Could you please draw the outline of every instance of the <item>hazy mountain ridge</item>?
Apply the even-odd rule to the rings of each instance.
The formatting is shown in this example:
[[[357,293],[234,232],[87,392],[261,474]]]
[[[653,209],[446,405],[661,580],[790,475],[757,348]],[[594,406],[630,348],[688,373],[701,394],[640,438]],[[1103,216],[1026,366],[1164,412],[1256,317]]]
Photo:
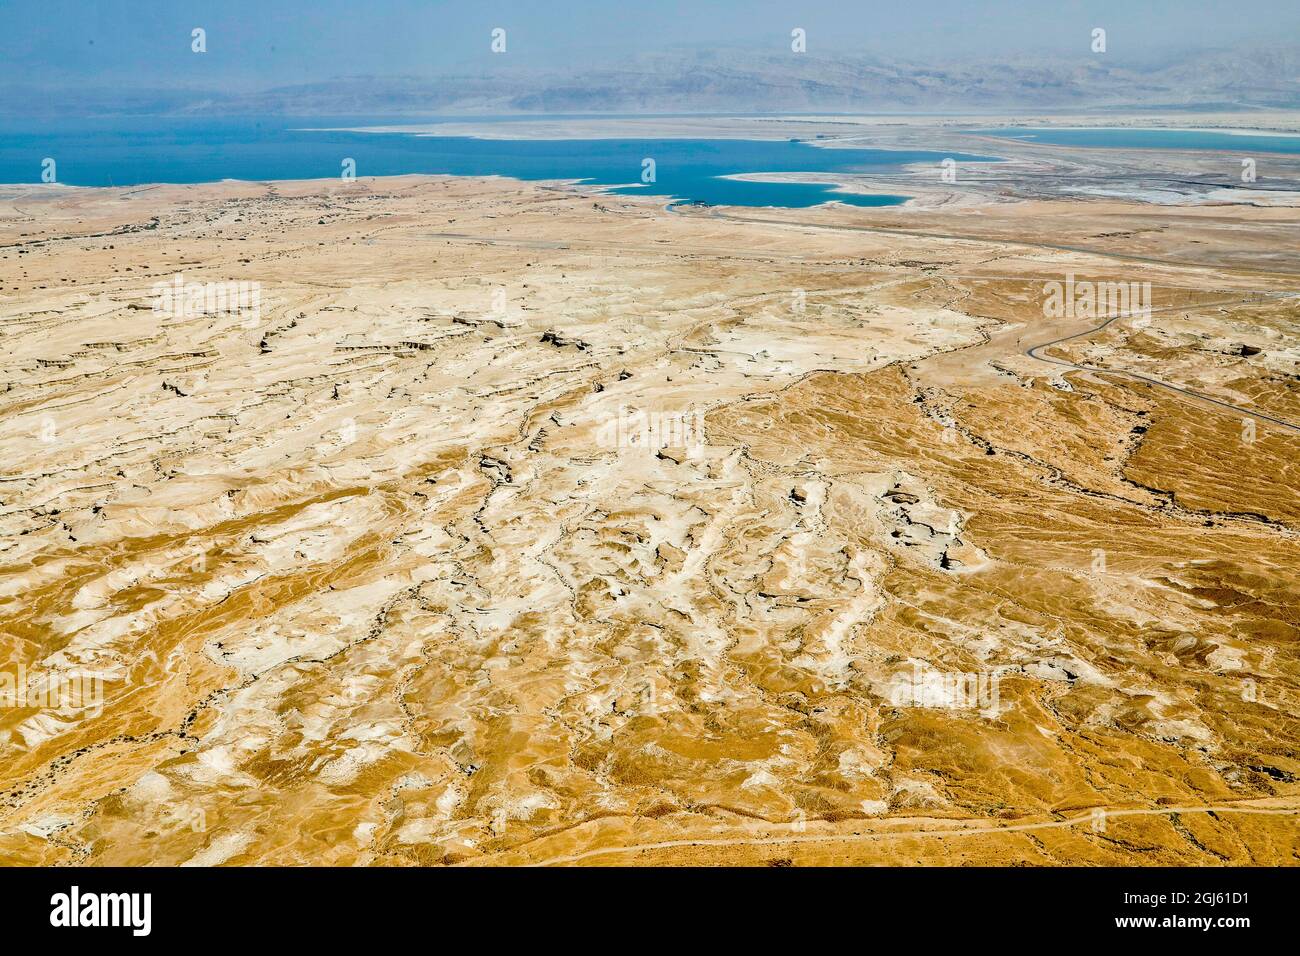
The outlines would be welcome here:
[[[1300,44],[1202,52],[1154,67],[1137,67],[1106,56],[955,62],[938,65],[883,61],[878,58],[759,53],[729,50],[657,53],[610,65],[596,65],[564,72],[520,70],[508,64],[476,75],[412,76],[355,76],[272,88],[250,94],[175,90],[93,91],[10,89],[0,93],[0,111],[8,114],[165,112],[237,114],[384,114],[586,112],[655,112],[1124,107],[1141,105],[1300,108]]]

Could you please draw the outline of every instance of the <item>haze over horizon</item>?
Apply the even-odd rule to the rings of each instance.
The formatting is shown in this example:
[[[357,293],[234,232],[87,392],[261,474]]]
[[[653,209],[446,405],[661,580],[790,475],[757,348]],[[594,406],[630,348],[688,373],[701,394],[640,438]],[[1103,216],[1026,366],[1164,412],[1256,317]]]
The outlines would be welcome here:
[[[1300,34],[1300,6],[1288,0],[1260,0],[1249,7],[1250,16],[1225,19],[1211,0],[1153,0],[1139,8],[1119,0],[1073,1],[1048,6],[1028,0],[999,0],[973,11],[959,0],[934,0],[923,5],[866,7],[842,1],[797,4],[762,0],[756,2],[611,4],[582,0],[565,5],[563,14],[518,0],[496,0],[474,5],[387,0],[361,5],[352,0],[322,0],[307,6],[285,0],[232,0],[219,6],[193,0],[157,5],[141,20],[138,2],[106,0],[89,9],[74,0],[8,0],[0,42],[0,80],[23,88],[136,89],[160,87],[237,93],[358,75],[428,77],[455,73],[488,77],[523,69],[575,73],[664,52],[696,58],[720,51],[745,50],[776,56],[789,53],[792,28],[806,30],[808,55],[923,64],[937,68],[968,61],[1087,58],[1092,29],[1107,30],[1107,65],[1146,69],[1169,66],[1190,53],[1252,43],[1293,43]],[[497,27],[507,30],[508,56],[496,56],[489,48],[491,30]],[[206,30],[206,54],[191,52],[191,30]]]

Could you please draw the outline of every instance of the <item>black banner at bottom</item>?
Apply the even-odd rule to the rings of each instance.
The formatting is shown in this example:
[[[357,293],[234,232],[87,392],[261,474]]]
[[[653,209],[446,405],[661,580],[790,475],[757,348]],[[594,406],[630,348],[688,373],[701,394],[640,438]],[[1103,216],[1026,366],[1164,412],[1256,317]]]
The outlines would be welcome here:
[[[1039,931],[1072,941],[1096,938],[1185,939],[1195,934],[1216,944],[1281,937],[1294,927],[1296,869],[798,869],[762,869],[70,869],[0,869],[0,912],[11,945],[39,938],[87,943],[95,937],[123,944],[230,942],[340,943],[355,934],[423,926],[423,935],[443,946],[464,939],[483,942],[499,928],[515,933],[543,930],[554,941],[576,931],[589,943],[723,941],[729,944],[791,931],[832,938],[880,939],[879,933],[911,933],[914,940],[936,942],[953,935],[992,938]]]

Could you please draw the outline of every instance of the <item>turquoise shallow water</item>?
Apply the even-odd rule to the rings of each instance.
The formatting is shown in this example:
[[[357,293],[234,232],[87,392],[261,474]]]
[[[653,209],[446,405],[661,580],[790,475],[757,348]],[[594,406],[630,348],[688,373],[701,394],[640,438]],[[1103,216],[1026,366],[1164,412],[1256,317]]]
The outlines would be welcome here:
[[[319,128],[376,125],[375,118],[325,117],[212,119],[192,117],[135,117],[120,119],[0,123],[0,183],[39,183],[44,158],[54,158],[58,182],[86,186],[205,182],[232,179],[256,181],[337,177],[345,159],[353,159],[358,177],[426,173],[508,176],[527,180],[578,179],[624,192],[715,204],[804,207],[833,200],[859,206],[896,205],[907,196],[843,194],[822,183],[749,183],[719,177],[740,173],[828,173],[878,170],[916,162],[939,164],[946,156],[961,162],[989,161],[992,157],[940,152],[821,148],[794,141],[702,140],[517,140],[338,132]],[[654,183],[641,183],[646,158],[654,160]]]
[[[1034,129],[1021,127],[985,130],[979,132],[988,135],[1054,145],[1094,147],[1157,149],[1231,150],[1247,153],[1300,153],[1300,136],[1243,135],[1211,131],[1189,130],[1133,129]]]

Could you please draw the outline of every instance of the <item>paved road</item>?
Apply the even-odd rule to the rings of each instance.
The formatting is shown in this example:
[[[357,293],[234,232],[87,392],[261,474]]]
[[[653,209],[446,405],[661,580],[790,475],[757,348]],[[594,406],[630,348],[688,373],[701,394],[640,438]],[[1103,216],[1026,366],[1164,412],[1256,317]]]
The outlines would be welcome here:
[[[1118,369],[1081,365],[1037,354],[1040,350],[1100,331],[1119,319],[1132,318],[1132,314],[1113,316],[1095,327],[1028,348],[1022,353],[1036,360],[1079,371],[1122,376],[1160,387],[1182,396],[1248,417],[1300,434],[1300,425],[1248,408],[1236,405],[1138,373]],[[711,217],[742,223],[759,223],[792,226],[805,229],[893,234],[991,245],[1008,245],[1066,251],[1172,266],[1184,266],[1188,264],[1154,258],[1104,252],[1087,248],[990,238],[956,236],[940,233],[859,226],[802,223],[759,217],[736,216],[710,210]],[[589,240],[546,241],[512,237],[475,235],[459,233],[430,233],[426,237],[440,240],[543,249],[567,249],[577,247],[599,247],[609,252],[608,244]],[[668,246],[620,246],[613,247],[619,252],[644,254],[683,255],[681,251]],[[774,260],[807,261],[807,256],[790,256],[771,253],[747,254],[743,252],[729,252],[730,257]],[[1250,299],[1232,299],[1154,310],[1152,314],[1210,306],[1247,304]],[[1300,293],[1258,292],[1254,294],[1284,298],[1295,297]],[[688,255],[719,255],[721,250],[691,249]],[[681,216],[674,204],[668,204],[664,210]],[[993,276],[974,275],[969,278],[997,278]],[[945,274],[944,278],[959,277]]]
[[[764,223],[820,230],[862,232],[1023,247],[1065,251],[1166,266],[1204,268],[1208,266],[1155,258],[1108,252],[1082,247],[995,238],[981,238],[913,230],[831,224],[815,224],[760,217],[738,216],[711,209],[711,217],[742,223]],[[1133,317],[1121,314],[1112,317],[1092,328],[1030,347],[1023,354],[1036,360],[1080,371],[1124,376],[1163,388],[1180,395],[1271,424],[1300,435],[1300,425],[1248,408],[1236,405],[1138,373],[1117,369],[1081,365],[1036,354],[1041,350],[1074,339],[1095,334],[1119,319]],[[1185,311],[1194,307],[1243,304],[1252,300],[1239,299],[1156,310],[1151,312]],[[1284,298],[1296,297],[1300,293],[1283,292],[1262,294]],[[671,204],[664,209],[675,214],[683,214]],[[1233,272],[1248,271],[1234,268]]]
[[[1081,371],[1124,376],[1164,388],[1178,394],[1275,425],[1300,435],[1300,426],[1293,423],[1255,410],[1225,402],[1215,398],[1138,373],[1119,369],[1082,365],[1037,354],[1040,350],[1069,341],[1094,334],[1120,319],[1134,317],[1132,313],[1113,316],[1095,327],[1033,346],[1025,350],[1024,354],[1036,360]],[[1156,310],[1152,310],[1151,314],[1172,311],[1186,311],[1187,306]],[[1232,302],[1203,303],[1205,305],[1243,304],[1249,300],[1237,300]],[[1297,293],[1276,293],[1275,297],[1294,297]]]
[[[1050,829],[1063,829],[1085,824],[1101,830],[1108,821],[1121,818],[1198,813],[1217,814],[1293,815],[1300,813],[1300,807],[1293,805],[1274,806],[1260,805],[1260,800],[1244,800],[1236,804],[1177,806],[1155,808],[1099,807],[1069,818],[1009,824],[1000,818],[958,820],[934,819],[930,828],[870,832],[755,836],[751,837],[701,837],[601,848],[543,859],[528,865],[536,867],[573,864],[597,857],[656,850],[713,846],[769,846],[808,843],[853,843],[897,839],[950,838],[966,836],[982,836]],[[872,822],[889,823],[888,818]],[[472,864],[482,865],[482,860]]]
[[[710,208],[708,215],[714,218],[743,223],[759,223],[798,228],[894,235],[955,241],[1070,252],[1112,259],[1181,268],[1208,269],[1215,268],[1212,264],[1163,259],[1070,245],[1034,242],[1024,240],[965,236],[926,231],[872,226],[858,226],[838,224],[820,224],[761,217],[739,216]],[[1270,275],[1295,275],[1300,276],[1300,272],[1293,273],[1280,270],[1254,270],[1235,267],[1231,270],[1236,273]],[[664,207],[666,211],[679,215],[686,215],[675,203]]]

